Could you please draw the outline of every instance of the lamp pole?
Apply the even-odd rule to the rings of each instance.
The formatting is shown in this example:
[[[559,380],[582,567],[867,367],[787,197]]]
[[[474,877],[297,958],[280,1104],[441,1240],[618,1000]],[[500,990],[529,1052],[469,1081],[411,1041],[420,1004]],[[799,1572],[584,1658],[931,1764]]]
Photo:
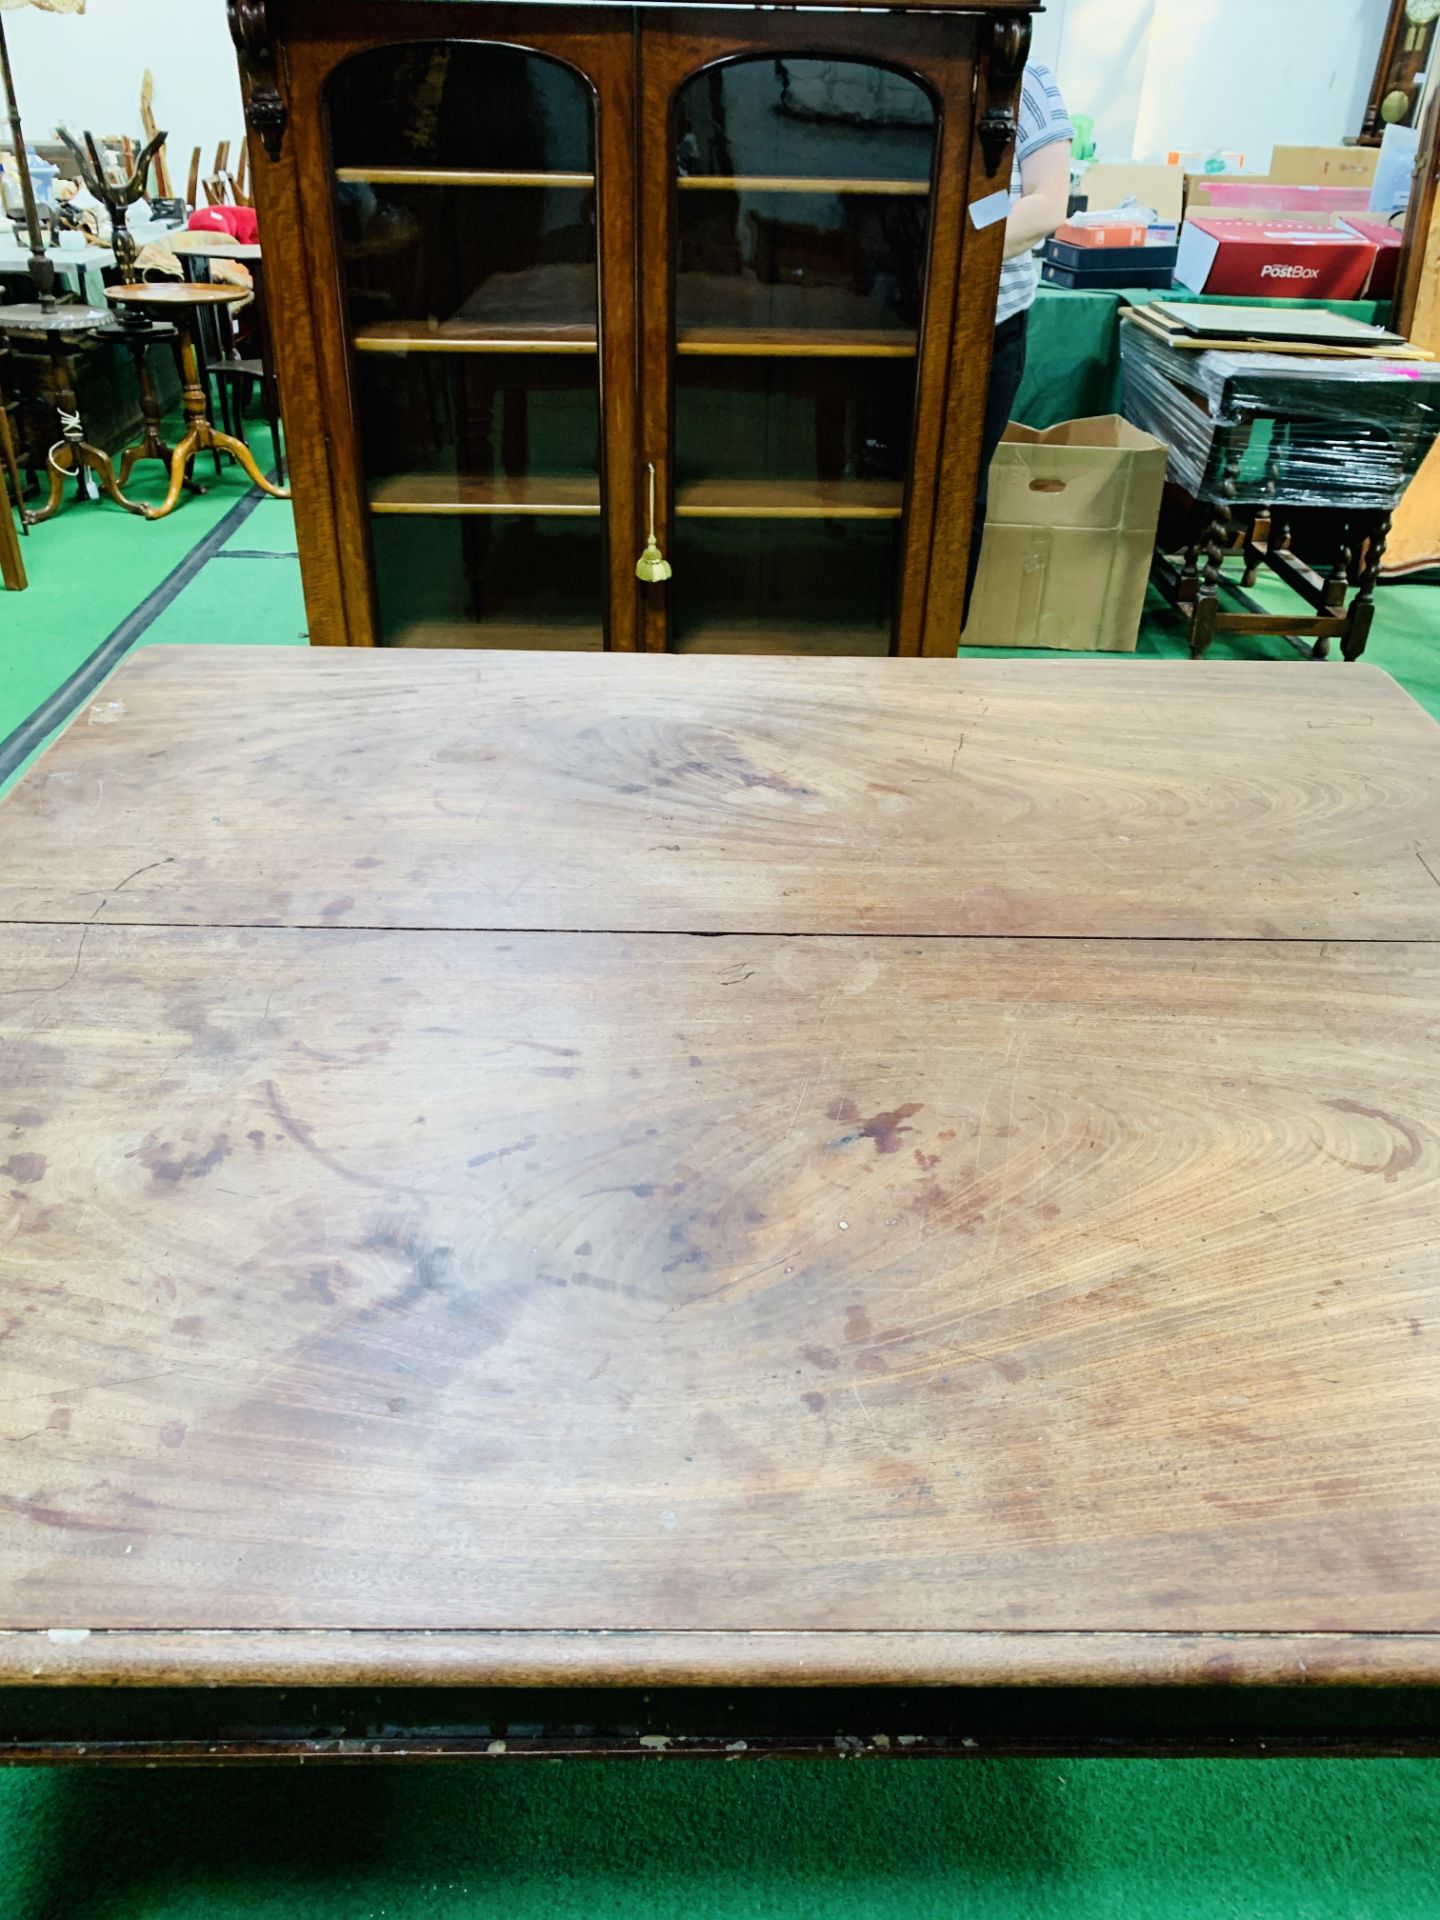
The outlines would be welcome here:
[[[28,268],[39,295],[41,310],[53,311],[56,305],[54,290],[56,276],[54,263],[46,253],[38,209],[28,163],[3,23],[0,18],[0,79],[3,83],[16,162],[19,173],[30,249]]]

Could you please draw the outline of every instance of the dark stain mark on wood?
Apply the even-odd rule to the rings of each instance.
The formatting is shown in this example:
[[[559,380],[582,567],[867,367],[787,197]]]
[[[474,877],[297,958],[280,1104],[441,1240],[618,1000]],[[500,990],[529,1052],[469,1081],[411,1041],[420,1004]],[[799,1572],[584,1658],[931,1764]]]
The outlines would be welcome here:
[[[263,1088],[267,1106],[284,1133],[320,1164],[347,1182],[384,1191],[400,1191],[395,1184],[347,1167],[317,1143],[309,1127],[286,1108],[273,1081],[267,1080]]]
[[[351,911],[355,904],[354,896],[343,896],[326,904],[321,910],[321,918],[335,919]]]
[[[1025,1378],[1027,1370],[1021,1362],[1006,1356],[995,1357],[992,1363],[996,1372],[1009,1382],[1016,1383]]]
[[[808,1346],[802,1350],[804,1358],[819,1370],[832,1371],[838,1368],[840,1364],[839,1356],[830,1348],[823,1346]]]
[[[160,1185],[176,1185],[186,1178],[204,1179],[232,1152],[228,1134],[221,1133],[215,1136],[210,1147],[202,1153],[198,1151],[177,1155],[172,1142],[149,1139],[141,1149],[138,1157],[150,1172],[154,1182]]]
[[[580,1050],[575,1047],[554,1045],[527,1039],[520,1039],[513,1043],[519,1046],[569,1059],[578,1058]]]
[[[185,1423],[179,1420],[170,1420],[160,1430],[160,1444],[169,1449],[176,1449],[183,1446],[187,1430]]]
[[[192,1314],[179,1317],[172,1322],[172,1331],[187,1337],[198,1337],[203,1327],[203,1321],[201,1316]]]
[[[490,1151],[473,1156],[467,1162],[468,1167],[477,1168],[532,1149],[536,1144],[537,1136],[531,1135],[523,1140],[505,1148]]]
[[[857,1303],[849,1306],[844,1332],[845,1339],[848,1343],[855,1344],[869,1340],[873,1337],[873,1327],[866,1310],[862,1304]]]
[[[359,1243],[360,1251],[391,1254],[410,1267],[410,1278],[398,1289],[378,1304],[382,1309],[394,1312],[405,1312],[427,1296],[444,1290],[454,1251],[448,1246],[428,1246],[412,1233],[381,1228]]]
[[[265,1145],[265,1135],[263,1129],[250,1129],[246,1136],[257,1152],[262,1151]]]
[[[924,1172],[931,1172],[939,1165],[941,1156],[937,1154],[927,1154],[917,1147],[914,1151],[914,1159],[917,1166]]]
[[[862,1121],[855,1102],[848,1098],[841,1098],[832,1103],[827,1112],[830,1119],[852,1129],[851,1133],[836,1144],[847,1145],[858,1139],[869,1139],[874,1143],[877,1153],[886,1154],[897,1152],[902,1144],[900,1136],[915,1130],[904,1123],[921,1110],[924,1103],[908,1103],[888,1112],[878,1113]]]
[[[588,1239],[578,1245],[575,1250],[576,1257],[584,1257],[589,1256],[592,1252],[592,1244]]]
[[[107,1521],[67,1512],[48,1504],[42,1494],[24,1497],[0,1494],[0,1505],[38,1525],[65,1530],[114,1533],[133,1531],[129,1524],[121,1521]]]
[[[383,865],[383,861],[372,855],[354,860],[351,865],[357,870],[371,870],[376,869]]]
[[[44,1115],[36,1109],[24,1108],[4,1116],[6,1123],[19,1131],[42,1124]]]
[[[167,1009],[170,1022],[177,1030],[187,1034],[197,1051],[212,1054],[226,1054],[235,1052],[236,1044],[234,1037],[210,1023],[208,1009],[186,1004],[182,1002]]]
[[[1389,1156],[1385,1162],[1377,1164],[1355,1162],[1321,1149],[1332,1160],[1352,1171],[1380,1174],[1387,1183],[1393,1183],[1401,1174],[1415,1166],[1421,1156],[1421,1144],[1417,1133],[1409,1123],[1382,1110],[1373,1108],[1353,1100],[1343,1098],[1331,1100],[1324,1103],[1334,1110],[1374,1120],[1393,1129],[1401,1138],[1392,1145]]]
[[[826,1404],[826,1397],[823,1393],[811,1390],[802,1394],[801,1399],[811,1412],[817,1414],[821,1412]]]
[[[292,1293],[292,1298],[303,1299],[307,1293],[318,1298],[327,1305],[335,1305],[337,1298],[335,1287],[347,1279],[346,1269],[337,1261],[328,1265],[314,1266],[307,1271],[301,1283]]]
[[[0,1168],[0,1173],[21,1185],[33,1184],[42,1179],[46,1170],[47,1162],[45,1155],[33,1152],[12,1154]]]

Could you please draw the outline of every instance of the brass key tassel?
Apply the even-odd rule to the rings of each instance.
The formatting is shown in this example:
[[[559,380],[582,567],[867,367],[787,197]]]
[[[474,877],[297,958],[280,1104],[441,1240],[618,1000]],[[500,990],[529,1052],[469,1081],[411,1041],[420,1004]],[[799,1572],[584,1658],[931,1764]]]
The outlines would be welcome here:
[[[655,583],[666,581],[672,577],[672,567],[665,559],[658,544],[655,523],[656,471],[654,463],[647,463],[649,479],[649,527],[647,543],[636,565],[636,575],[642,582]]]

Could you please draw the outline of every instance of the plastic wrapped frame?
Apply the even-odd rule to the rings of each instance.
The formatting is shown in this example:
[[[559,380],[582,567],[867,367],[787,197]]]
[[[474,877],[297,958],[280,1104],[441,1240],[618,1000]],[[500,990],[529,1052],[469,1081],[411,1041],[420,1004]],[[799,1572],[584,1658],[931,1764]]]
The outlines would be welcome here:
[[[1283,505],[1385,510],[1394,508],[1440,432],[1440,367],[1422,362],[1177,349],[1137,324],[1121,325],[1121,354],[1125,417],[1168,445],[1167,476],[1200,500],[1224,500],[1233,505]]]

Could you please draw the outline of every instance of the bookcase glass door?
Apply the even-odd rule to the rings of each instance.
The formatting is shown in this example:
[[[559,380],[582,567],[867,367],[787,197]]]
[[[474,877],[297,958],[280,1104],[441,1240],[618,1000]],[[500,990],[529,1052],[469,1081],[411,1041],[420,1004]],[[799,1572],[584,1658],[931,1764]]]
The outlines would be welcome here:
[[[677,93],[674,112],[672,578],[667,584],[668,642],[673,651],[889,653],[894,648],[898,569],[909,472],[936,120],[932,99],[919,83],[886,67],[854,59],[765,55],[716,63],[691,76]]]
[[[584,74],[543,52],[470,40],[437,40],[381,47],[351,56],[330,77],[326,95],[335,177],[337,231],[375,586],[378,641],[394,646],[596,648],[605,646],[607,594],[601,454],[594,94]]]

